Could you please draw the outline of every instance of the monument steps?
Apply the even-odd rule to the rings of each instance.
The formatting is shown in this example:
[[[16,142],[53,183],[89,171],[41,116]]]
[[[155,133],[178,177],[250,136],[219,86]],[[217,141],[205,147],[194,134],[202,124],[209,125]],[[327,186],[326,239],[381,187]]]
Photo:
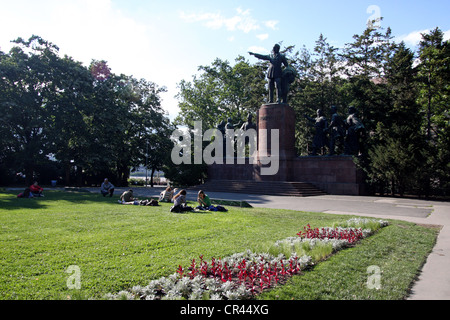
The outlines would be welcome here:
[[[304,197],[311,196],[326,195],[327,193],[319,189],[310,183],[298,182],[268,181],[235,180],[234,180],[212,180],[204,183],[204,184],[189,188],[191,190],[203,190],[206,192],[241,193],[248,194],[274,195],[279,196],[289,196]]]

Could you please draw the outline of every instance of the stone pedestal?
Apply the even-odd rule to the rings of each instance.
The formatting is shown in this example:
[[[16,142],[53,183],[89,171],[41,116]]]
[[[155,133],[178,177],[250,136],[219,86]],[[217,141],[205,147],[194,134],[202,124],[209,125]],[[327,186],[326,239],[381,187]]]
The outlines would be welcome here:
[[[292,163],[292,181],[298,181],[311,183],[330,194],[343,195],[361,195],[365,194],[364,183],[364,176],[362,171],[358,168],[353,160],[352,156],[310,156],[308,157],[298,157],[294,159]]]
[[[295,157],[295,113],[292,107],[286,104],[266,104],[261,107],[257,113],[258,137],[258,164],[261,169],[256,172],[255,180],[260,181],[287,181],[291,175],[291,159]],[[268,174],[264,172],[263,168],[269,168],[277,165],[279,170],[274,174]],[[268,164],[263,163],[266,155],[271,162]],[[278,149],[278,154],[275,150]],[[277,130],[278,136],[276,134]]]
[[[272,155],[272,130],[276,128],[279,132],[279,155],[280,159],[290,159],[295,157],[295,112],[292,107],[286,104],[266,104],[261,107],[257,113],[258,141],[258,150],[259,154],[267,154],[268,156]]]

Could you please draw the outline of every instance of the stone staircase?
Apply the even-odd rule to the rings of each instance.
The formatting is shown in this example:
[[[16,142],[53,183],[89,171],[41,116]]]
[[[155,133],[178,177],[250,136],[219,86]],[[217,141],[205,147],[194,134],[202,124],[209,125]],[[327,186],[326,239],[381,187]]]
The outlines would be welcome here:
[[[203,184],[188,188],[191,190],[203,190],[206,192],[216,192],[233,193],[254,194],[271,195],[282,196],[290,196],[303,197],[312,196],[324,195],[328,194],[309,183],[299,182],[289,182],[267,181],[262,182],[258,181],[242,180],[209,180]]]

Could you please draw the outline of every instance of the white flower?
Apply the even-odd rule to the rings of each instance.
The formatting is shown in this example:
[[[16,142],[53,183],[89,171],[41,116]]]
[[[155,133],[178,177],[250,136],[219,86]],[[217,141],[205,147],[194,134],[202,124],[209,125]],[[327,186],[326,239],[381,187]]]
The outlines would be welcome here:
[[[134,300],[134,295],[131,293],[127,291],[121,291],[116,295],[115,300]]]
[[[203,295],[204,291],[202,289],[198,288],[199,289],[193,289],[193,290],[189,296],[188,300],[201,300],[203,299]]]
[[[228,298],[230,300],[238,300],[239,298],[239,294],[237,292],[229,290],[224,293],[224,296]]]
[[[222,284],[221,289],[222,292],[226,292],[232,290],[233,288],[233,283],[230,281],[226,281],[226,282]]]
[[[181,300],[183,298],[179,291],[178,292],[174,290],[169,290],[166,295],[162,297],[162,300]]]
[[[222,298],[221,294],[218,293],[214,293],[210,295],[210,300],[222,300]]]

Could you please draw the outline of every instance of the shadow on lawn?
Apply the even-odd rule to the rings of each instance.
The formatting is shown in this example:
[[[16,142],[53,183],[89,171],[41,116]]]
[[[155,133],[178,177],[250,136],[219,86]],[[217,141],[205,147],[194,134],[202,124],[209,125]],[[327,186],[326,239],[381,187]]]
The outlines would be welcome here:
[[[36,209],[43,209],[48,208],[50,203],[56,201],[65,201],[82,204],[95,203],[112,203],[117,202],[118,197],[106,198],[100,195],[96,194],[80,192],[48,191],[44,193],[44,197],[24,198],[18,198],[16,192],[10,191],[0,192],[0,210]]]

